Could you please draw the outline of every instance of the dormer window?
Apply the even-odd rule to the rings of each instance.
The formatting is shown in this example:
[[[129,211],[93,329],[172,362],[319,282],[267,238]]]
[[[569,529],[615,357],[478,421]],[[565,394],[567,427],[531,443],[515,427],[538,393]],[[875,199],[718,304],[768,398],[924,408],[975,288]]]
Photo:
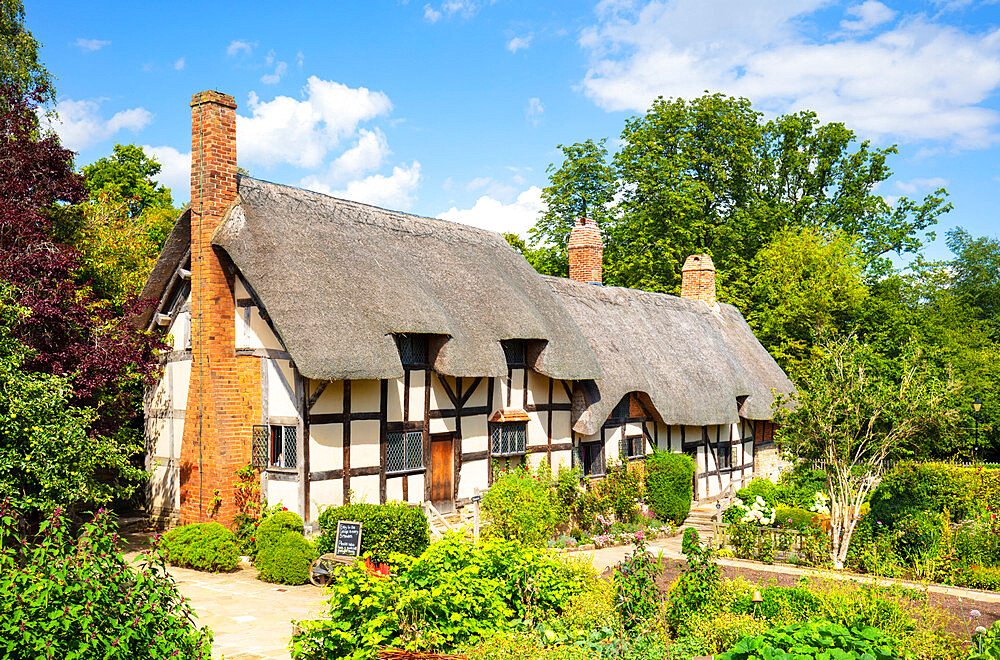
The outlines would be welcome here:
[[[508,339],[501,342],[504,352],[508,368],[524,368],[526,365],[526,351],[525,340],[521,339]]]
[[[406,367],[423,368],[427,366],[428,362],[428,347],[426,335],[410,333],[396,335],[396,339],[402,365]]]

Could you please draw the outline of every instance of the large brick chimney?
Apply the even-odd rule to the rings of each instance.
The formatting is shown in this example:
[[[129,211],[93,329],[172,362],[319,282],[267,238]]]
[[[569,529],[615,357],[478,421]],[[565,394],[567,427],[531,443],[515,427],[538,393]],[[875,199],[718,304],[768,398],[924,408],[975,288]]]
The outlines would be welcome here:
[[[716,306],[716,270],[710,255],[703,254],[701,255],[692,255],[687,258],[682,269],[682,297],[700,300],[710,307]]]
[[[240,390],[234,340],[235,315],[232,282],[211,243],[211,236],[219,225],[228,206],[235,200],[237,189],[235,102],[231,96],[215,91],[205,91],[192,96],[191,221],[191,317],[192,365],[185,417],[180,469],[181,524],[215,519],[229,525],[236,513],[233,488],[235,470],[249,462],[248,434],[244,430],[245,413]]]
[[[600,231],[594,220],[581,217],[571,231],[568,244],[569,277],[577,281],[602,284],[603,243]]]

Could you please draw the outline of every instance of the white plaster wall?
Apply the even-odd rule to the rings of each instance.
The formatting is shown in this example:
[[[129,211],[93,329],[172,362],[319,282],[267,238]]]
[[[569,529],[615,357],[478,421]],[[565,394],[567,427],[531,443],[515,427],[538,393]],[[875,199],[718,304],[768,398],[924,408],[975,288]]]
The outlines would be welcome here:
[[[424,402],[425,392],[424,387],[425,375],[423,371],[411,371],[410,376],[409,405],[409,417],[408,421],[414,422],[423,420],[424,416]]]
[[[310,442],[310,471],[323,471],[339,469],[343,468],[343,424],[321,424],[319,425],[311,425],[309,430]]]
[[[484,415],[477,415],[469,417],[463,417],[462,422],[462,438],[463,453],[472,453],[488,450],[488,428],[487,417]]]
[[[332,381],[327,383],[326,387],[311,409],[311,413],[322,414],[334,414],[343,412],[343,393],[344,385],[343,381]],[[321,385],[321,381],[309,381],[309,392],[312,393]]]
[[[542,419],[544,415],[547,424],[547,412],[533,412],[529,414],[529,420],[527,424],[527,429],[526,446],[545,446],[548,442],[547,432]]]
[[[431,378],[430,397],[430,409],[435,410],[450,409],[455,407],[449,398],[440,381],[440,377],[432,372]],[[454,379],[449,378],[449,386],[455,391],[455,384]]]
[[[171,350],[185,350],[189,347],[191,318],[190,320],[190,311],[183,311],[176,314],[169,327],[168,333],[171,337]]]
[[[527,393],[528,397],[527,401],[529,405],[548,404],[548,396],[549,378],[546,377],[528,368],[528,389]]]
[[[431,418],[429,421],[429,429],[430,433],[456,432],[456,421],[454,417],[449,417],[447,418]],[[432,410],[434,409],[432,404]]]
[[[333,480],[315,481],[311,482],[310,487],[310,492],[311,520],[318,520],[318,517],[322,510],[331,506],[341,506],[343,503],[343,484],[341,479],[331,479]]]
[[[376,380],[353,380],[351,386],[351,412],[379,412],[380,408],[380,381]]]
[[[571,403],[570,399],[566,392],[563,382],[558,380],[553,383],[553,403]]]
[[[370,475],[366,476],[352,476],[350,482],[350,488],[352,492],[351,499],[352,503],[362,503],[379,504],[380,500],[380,480],[378,475]],[[352,463],[353,461],[353,452],[352,454]]]
[[[187,401],[191,373],[192,363],[190,360],[182,360],[166,364],[171,371],[170,380],[172,388],[172,408],[179,410],[185,410]]]
[[[571,411],[553,411],[552,416],[552,426],[553,444],[567,443],[572,441],[571,417]]]
[[[179,507],[179,489],[177,485],[177,473],[176,469],[169,467],[164,459],[161,464],[152,466],[148,484],[149,504],[153,511],[164,513],[175,510]]]
[[[407,501],[410,503],[421,504],[424,500],[424,474],[416,474],[408,476],[408,493],[409,497]]]
[[[484,459],[475,461],[465,462],[461,465],[461,477],[459,483],[458,499],[471,497],[477,488],[484,492],[488,487],[488,461]]]
[[[281,342],[261,316],[257,308],[253,306],[250,318],[250,347],[255,348],[264,348],[278,350],[283,350],[284,348]]]
[[[392,422],[403,422],[403,402],[405,386],[404,382],[402,378],[393,379],[388,382],[387,405],[387,421]]]
[[[487,405],[487,398],[489,378],[483,378],[480,382],[476,389],[467,402],[465,407],[481,407]],[[498,381],[502,379],[494,379]],[[463,427],[465,422],[463,419]]]
[[[568,469],[572,467],[572,451],[554,451],[552,454],[552,466],[553,474],[557,474],[559,467],[562,466]]]
[[[523,408],[525,399],[524,380],[524,369],[511,369],[511,382],[510,386],[511,390],[510,403],[510,408]],[[504,402],[506,406],[506,398]]]
[[[542,452],[537,453],[529,454],[525,457],[527,461],[529,468],[534,472],[538,467],[538,466],[546,461],[547,457],[546,453]]]
[[[295,405],[294,374],[289,360],[266,359],[267,368],[268,412],[269,416],[298,417],[298,412]]]
[[[157,418],[147,417],[146,424],[147,444],[152,450],[152,457],[165,459],[169,457],[171,446],[170,433],[172,420],[168,418]]]
[[[403,501],[402,477],[391,477],[386,479],[386,494],[387,502],[398,501]]]
[[[351,467],[356,468],[376,466],[380,466],[380,423],[376,420],[351,421]],[[351,483],[353,487],[355,477],[351,476]],[[378,503],[377,496],[373,503]]]
[[[267,501],[269,506],[281,505],[297,513],[301,516],[302,512],[298,510],[298,482],[292,481],[280,481],[273,479],[267,479],[266,495]]]

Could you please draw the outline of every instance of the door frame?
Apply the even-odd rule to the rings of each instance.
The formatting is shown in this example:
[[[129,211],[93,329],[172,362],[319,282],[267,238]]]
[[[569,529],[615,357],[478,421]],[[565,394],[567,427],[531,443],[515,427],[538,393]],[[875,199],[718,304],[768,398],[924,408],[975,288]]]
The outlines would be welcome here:
[[[441,433],[431,433],[429,439],[431,459],[429,468],[430,494],[429,499],[439,511],[450,510],[454,508],[454,490],[456,479],[454,460],[455,432],[443,432]],[[434,467],[434,442],[443,443],[448,442],[447,461],[450,477],[448,485],[448,497],[444,500],[434,500],[435,482],[436,475]]]

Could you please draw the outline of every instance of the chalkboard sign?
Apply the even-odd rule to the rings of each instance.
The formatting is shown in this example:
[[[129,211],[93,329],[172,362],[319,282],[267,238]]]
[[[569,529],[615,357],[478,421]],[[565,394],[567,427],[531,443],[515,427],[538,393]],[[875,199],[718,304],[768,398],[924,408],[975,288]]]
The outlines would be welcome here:
[[[471,502],[478,502],[482,500],[483,498],[482,494],[475,494],[470,497]]]
[[[334,554],[338,556],[347,557],[356,557],[360,556],[362,523],[358,522],[340,520],[337,524],[335,548]]]

